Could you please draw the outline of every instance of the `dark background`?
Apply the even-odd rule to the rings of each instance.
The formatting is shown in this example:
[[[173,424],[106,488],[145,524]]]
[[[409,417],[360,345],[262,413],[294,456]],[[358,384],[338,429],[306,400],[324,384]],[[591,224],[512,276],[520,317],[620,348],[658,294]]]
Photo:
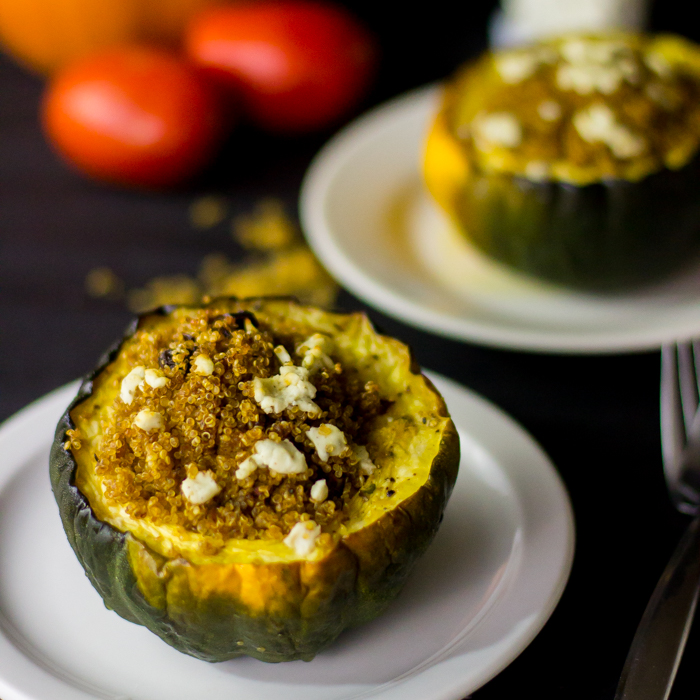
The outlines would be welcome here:
[[[502,407],[535,436],[557,466],[571,494],[577,521],[577,549],[572,576],[559,606],[539,637],[504,671],[473,696],[479,700],[496,700],[529,691],[545,700],[611,699],[640,614],[686,522],[670,505],[662,478],[658,429],[659,353],[589,357],[541,355],[498,350],[436,338],[369,310],[370,316],[387,332],[411,343],[422,365],[464,383]],[[249,211],[262,196],[279,196],[295,215],[299,183],[309,160],[331,133],[295,140],[273,139],[242,128],[229,141],[215,164],[195,186],[177,193],[150,194],[106,188],[75,175],[55,159],[41,136],[36,116],[43,82],[0,55],[0,419],[90,369],[104,348],[120,334],[130,317],[123,304],[90,299],[84,291],[84,277],[93,267],[109,265],[130,287],[142,286],[152,276],[194,272],[203,255],[220,251],[235,259],[239,254],[224,224],[202,232],[191,228],[187,207],[201,194],[223,194],[234,213]],[[486,23],[495,3],[433,1],[414,11],[399,9],[380,15],[377,2],[345,2],[376,31],[384,54],[378,81],[363,109],[409,89],[445,77],[462,61],[486,47]],[[694,629],[672,698],[698,698],[700,633]],[[700,29],[691,25],[680,1],[654,4],[652,19],[653,28],[676,31],[697,40]],[[365,308],[361,302],[343,292],[339,305],[348,309]]]

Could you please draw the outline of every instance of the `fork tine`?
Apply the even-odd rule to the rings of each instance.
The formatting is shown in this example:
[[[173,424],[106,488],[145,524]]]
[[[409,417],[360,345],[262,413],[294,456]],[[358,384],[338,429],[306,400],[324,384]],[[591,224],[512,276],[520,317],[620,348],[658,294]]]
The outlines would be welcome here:
[[[662,449],[665,475],[677,479],[680,471],[681,458],[685,442],[685,433],[683,413],[679,388],[679,375],[676,345],[671,344],[662,346],[661,398],[661,427]]]
[[[686,423],[686,435],[688,443],[700,443],[700,405],[697,407],[690,426]],[[700,398],[700,374],[698,370],[700,367],[700,340],[692,340],[692,357],[695,369],[696,381],[695,388]]]
[[[692,343],[692,353],[696,374],[696,390],[700,397],[700,375],[698,372],[698,367],[700,367],[700,339],[693,339],[691,345]]]
[[[678,373],[680,385],[680,395],[682,407],[683,419],[686,435],[690,432],[692,424],[698,409],[698,379],[695,367],[694,348],[690,342],[678,343],[677,349],[678,361]]]

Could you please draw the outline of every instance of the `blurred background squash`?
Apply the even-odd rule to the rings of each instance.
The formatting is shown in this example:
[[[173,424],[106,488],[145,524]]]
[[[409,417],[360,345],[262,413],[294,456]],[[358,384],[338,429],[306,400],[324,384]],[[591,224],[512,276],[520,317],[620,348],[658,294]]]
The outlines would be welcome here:
[[[186,21],[193,13],[205,6],[215,4],[217,0],[0,0],[0,41],[5,49],[22,63],[40,72],[49,73],[77,57],[111,45],[144,41],[172,47],[178,44]]]

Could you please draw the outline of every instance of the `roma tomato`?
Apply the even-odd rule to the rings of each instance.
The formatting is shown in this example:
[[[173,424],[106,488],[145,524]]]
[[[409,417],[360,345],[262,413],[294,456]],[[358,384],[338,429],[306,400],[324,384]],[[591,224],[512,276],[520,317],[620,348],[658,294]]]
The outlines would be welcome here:
[[[168,52],[150,48],[128,47],[112,50],[82,59],[59,72],[49,86],[43,104],[43,125],[50,142],[72,164],[89,175],[116,183],[159,188],[177,184],[191,177],[208,163],[223,133],[221,112],[216,94],[196,68]]]
[[[377,53],[372,35],[344,9],[335,5],[309,0],[258,0],[205,9],[193,16],[186,31],[185,44],[190,58],[240,95],[243,107],[253,121],[262,127],[275,132],[305,132],[326,126],[334,122],[356,103],[368,85],[375,68]]]

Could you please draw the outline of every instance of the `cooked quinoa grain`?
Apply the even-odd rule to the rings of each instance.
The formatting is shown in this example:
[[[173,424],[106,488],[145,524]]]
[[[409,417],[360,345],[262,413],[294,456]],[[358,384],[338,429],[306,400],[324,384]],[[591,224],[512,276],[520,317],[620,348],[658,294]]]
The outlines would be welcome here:
[[[285,539],[297,523],[309,521],[320,527],[320,538],[328,538],[347,517],[348,504],[369,477],[372,455],[364,448],[372,422],[387,406],[374,382],[362,382],[353,368],[346,368],[333,357],[333,341],[327,336],[305,334],[301,328],[270,329],[248,312],[233,314],[202,308],[180,318],[177,324],[138,331],[119,353],[126,370],[114,379],[114,402],[91,429],[102,436],[95,444],[96,474],[107,505],[123,508],[128,515],[154,525],[180,525],[203,536],[215,550],[228,539]],[[79,450],[86,426],[68,432],[70,447]]]
[[[477,170],[485,173],[524,176],[535,181],[554,180],[582,185],[608,178],[622,178],[635,181],[663,168],[679,169],[697,154],[700,143],[700,63],[685,56],[695,56],[695,47],[678,37],[622,34],[598,36],[571,35],[540,44],[489,54],[461,69],[448,89],[446,104],[448,127]]]

